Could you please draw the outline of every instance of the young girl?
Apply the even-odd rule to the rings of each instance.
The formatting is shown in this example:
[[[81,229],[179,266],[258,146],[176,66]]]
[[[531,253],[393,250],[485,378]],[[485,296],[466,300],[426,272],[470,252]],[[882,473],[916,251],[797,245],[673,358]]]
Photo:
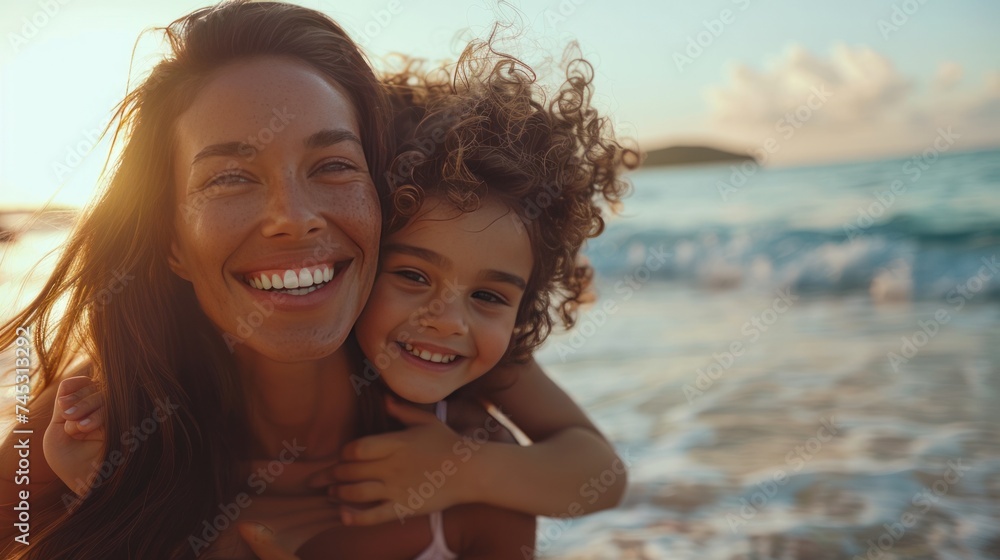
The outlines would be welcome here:
[[[469,554],[461,545],[486,542],[469,535],[497,533],[499,527],[460,508],[445,509],[461,504],[485,503],[533,515],[576,516],[615,506],[625,487],[625,465],[579,407],[532,362],[515,377],[503,366],[527,361],[556,323],[571,328],[592,273],[578,264],[581,245],[604,228],[600,203],[618,204],[628,185],[618,175],[622,166],[634,166],[634,153],[621,148],[591,105],[590,66],[580,59],[569,64],[567,80],[547,104],[530,70],[515,59],[494,54],[487,45],[473,45],[462,54],[453,81],[439,72],[424,72],[417,63],[386,79],[397,104],[397,135],[404,142],[391,172],[392,193],[384,203],[385,225],[379,271],[370,299],[355,327],[356,341],[367,358],[365,372],[355,377],[357,392],[389,390],[401,399],[426,406],[422,409],[387,398],[387,412],[410,428],[362,438],[344,447],[339,464],[312,477],[311,486],[328,488],[345,525],[370,525],[390,520],[403,522],[377,528],[326,531],[298,550],[301,557],[323,557],[331,550],[403,555],[426,546],[426,528],[415,532],[407,521],[416,514],[431,513],[432,544],[423,557],[448,557],[452,550]],[[86,381],[69,382],[64,392],[90,395],[74,407],[57,405],[55,417],[63,417],[66,432],[91,441],[100,441],[100,399]],[[469,402],[484,400],[496,405],[535,443],[524,447],[501,442],[505,429]],[[79,477],[62,476],[71,489],[80,487]],[[392,539],[372,539],[386,531],[404,533]]]

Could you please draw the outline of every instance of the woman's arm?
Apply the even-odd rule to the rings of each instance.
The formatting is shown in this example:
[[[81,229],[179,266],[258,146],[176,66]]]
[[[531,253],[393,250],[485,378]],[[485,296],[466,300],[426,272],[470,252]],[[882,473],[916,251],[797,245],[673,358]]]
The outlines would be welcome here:
[[[489,442],[474,454],[469,464],[475,475],[468,480],[477,481],[464,501],[485,503],[537,515],[564,517],[574,517],[614,507],[620,502],[627,484],[627,465],[575,402],[545,374],[533,359],[526,364],[516,366],[516,381],[510,387],[490,395],[491,400],[535,443],[525,447]]]

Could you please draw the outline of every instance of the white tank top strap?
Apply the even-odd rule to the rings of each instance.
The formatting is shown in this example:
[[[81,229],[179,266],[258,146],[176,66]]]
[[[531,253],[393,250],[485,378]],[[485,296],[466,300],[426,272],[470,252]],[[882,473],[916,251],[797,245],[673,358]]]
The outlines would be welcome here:
[[[455,560],[459,557],[448,548],[443,529],[443,517],[442,512],[438,511],[429,515],[429,519],[432,536],[432,543],[414,560]],[[436,403],[435,411],[436,417],[444,423],[447,419],[447,402],[443,400]]]

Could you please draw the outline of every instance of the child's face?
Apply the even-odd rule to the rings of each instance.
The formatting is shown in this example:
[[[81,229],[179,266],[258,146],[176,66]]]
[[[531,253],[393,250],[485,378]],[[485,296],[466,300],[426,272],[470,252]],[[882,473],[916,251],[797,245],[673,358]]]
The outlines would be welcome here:
[[[517,216],[504,204],[488,198],[477,211],[464,213],[438,198],[429,197],[407,226],[383,240],[380,269],[370,298],[356,325],[357,338],[364,353],[380,372],[384,380],[397,395],[413,402],[428,403],[439,401],[457,389],[484,374],[497,364],[509,346],[519,305],[532,270],[532,254],[527,232]]]

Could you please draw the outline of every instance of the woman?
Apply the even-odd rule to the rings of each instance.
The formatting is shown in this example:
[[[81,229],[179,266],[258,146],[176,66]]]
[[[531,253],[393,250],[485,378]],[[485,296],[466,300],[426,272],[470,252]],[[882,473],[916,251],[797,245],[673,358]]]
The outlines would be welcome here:
[[[8,478],[16,469],[16,456],[4,454],[5,500],[17,490],[30,490],[31,516],[30,549],[5,534],[6,558],[138,558],[195,557],[197,547],[188,541],[237,497],[248,473],[239,467],[246,458],[278,458],[290,444],[303,458],[332,456],[347,440],[367,431],[363,420],[374,408],[355,397],[346,372],[357,369],[343,344],[370,291],[376,264],[380,225],[378,194],[392,147],[387,98],[362,55],[337,25],[315,11],[275,3],[231,3],[194,12],[166,29],[175,56],[158,64],[148,79],[121,103],[115,135],[125,137],[121,158],[98,202],[86,211],[41,294],[3,329],[0,345],[10,347],[19,325],[34,324],[33,360],[41,372],[34,381],[31,423],[20,427],[43,433],[59,378],[90,373],[105,382],[107,405],[108,474],[84,501],[65,499],[37,448],[29,485],[14,486]],[[261,297],[241,279],[249,272],[263,270],[314,270],[326,267],[332,277],[321,288],[301,297]],[[230,165],[254,160],[259,188],[247,195],[247,182],[227,174]],[[110,298],[99,294],[117,275],[130,281]],[[55,322],[60,298],[69,298],[64,317]]]

